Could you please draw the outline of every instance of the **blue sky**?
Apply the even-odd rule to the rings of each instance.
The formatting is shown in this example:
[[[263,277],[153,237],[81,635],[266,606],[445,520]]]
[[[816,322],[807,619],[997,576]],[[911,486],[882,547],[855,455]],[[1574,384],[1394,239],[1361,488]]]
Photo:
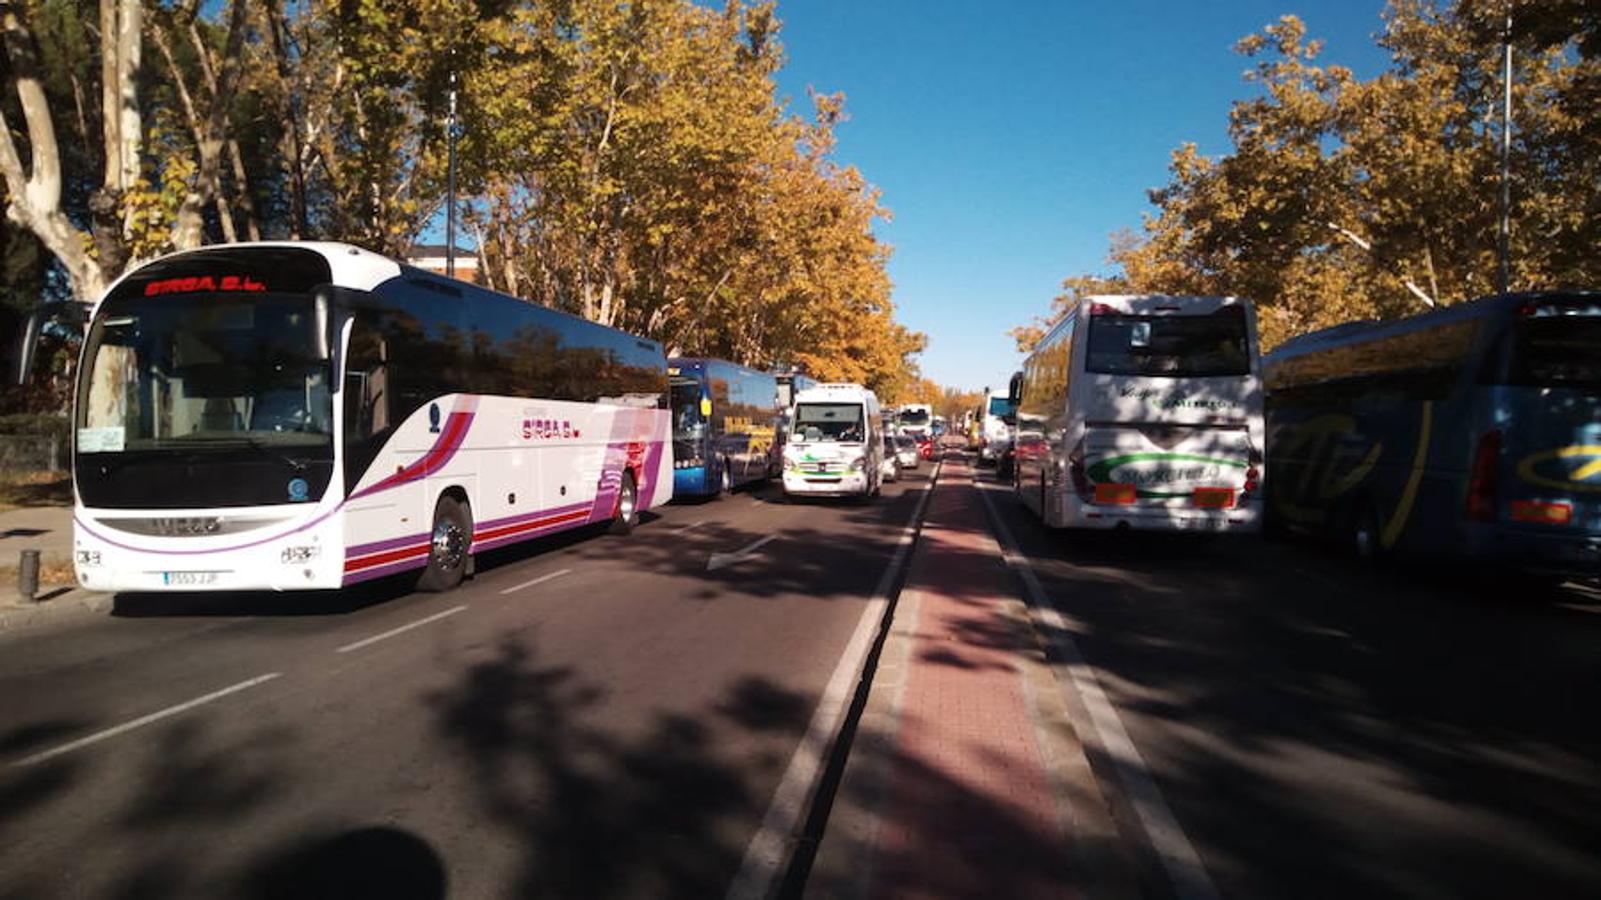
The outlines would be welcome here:
[[[1384,0],[968,0],[779,0],[787,62],[779,84],[797,111],[808,110],[807,88],[845,92],[851,119],[839,129],[838,159],[857,166],[880,189],[895,218],[878,231],[896,249],[890,265],[899,320],[930,337],[921,363],[925,374],[943,384],[970,389],[1003,385],[1020,360],[1005,330],[1046,311],[1063,277],[1105,269],[1109,233],[1139,227],[1148,189],[1165,183],[1170,150],[1194,140],[1206,154],[1225,151],[1228,104],[1251,89],[1240,80],[1249,62],[1231,51],[1234,41],[1287,13],[1298,14],[1326,45],[1323,60],[1351,66],[1363,78],[1383,69],[1386,58],[1373,42]]]

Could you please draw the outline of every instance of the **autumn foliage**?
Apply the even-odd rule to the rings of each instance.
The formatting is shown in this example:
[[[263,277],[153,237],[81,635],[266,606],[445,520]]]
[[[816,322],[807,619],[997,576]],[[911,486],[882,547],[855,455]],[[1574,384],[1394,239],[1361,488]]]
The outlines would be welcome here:
[[[1497,290],[1503,31],[1508,2],[1390,0],[1378,40],[1391,57],[1390,69],[1367,81],[1322,57],[1322,48],[1296,16],[1287,16],[1238,42],[1235,49],[1249,60],[1252,95],[1229,110],[1230,152],[1204,157],[1192,143],[1173,151],[1168,184],[1154,191],[1142,233],[1115,235],[1110,256],[1113,275],[1069,278],[1053,310],[1080,294],[1107,291],[1240,295],[1259,304],[1264,347],[1304,332],[1355,319],[1394,317],[1487,294]],[[1596,286],[1601,276],[1601,96],[1601,18],[1586,0],[1518,0],[1512,3],[1514,61],[1512,108],[1510,286],[1512,290]],[[1025,348],[1041,334],[1038,321],[1012,332]]]
[[[798,112],[777,94],[774,76],[784,61],[774,4],[730,0],[718,8],[688,0],[501,2],[442,0],[238,0],[157,4],[131,0],[28,0],[4,6],[3,31],[8,91],[0,103],[0,166],[4,175],[8,241],[21,235],[44,246],[57,289],[87,299],[132,264],[172,250],[255,237],[347,240],[400,257],[438,220],[445,200],[447,99],[453,72],[459,87],[459,175],[464,231],[480,249],[482,278],[498,289],[662,340],[677,352],[724,357],[751,365],[796,364],[821,379],[861,381],[891,396],[911,386],[923,338],[896,323],[885,265],[890,252],[872,230],[889,213],[863,174],[834,160],[834,129],[847,116],[842,95],[815,93]]]

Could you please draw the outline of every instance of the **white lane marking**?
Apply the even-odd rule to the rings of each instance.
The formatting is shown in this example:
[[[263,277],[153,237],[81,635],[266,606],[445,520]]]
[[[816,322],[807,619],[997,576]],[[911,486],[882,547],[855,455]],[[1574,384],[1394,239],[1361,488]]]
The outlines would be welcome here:
[[[869,653],[881,628],[895,578],[904,564],[936,480],[931,477],[898,540],[896,548],[818,702],[806,732],[795,751],[773,795],[761,826],[748,843],[740,868],[725,895],[731,900],[762,900],[775,895],[789,861],[789,849],[803,827],[828,756],[863,674]]]
[[[538,577],[526,582],[504,589],[499,592],[502,596],[552,580],[570,573],[571,569],[561,569]]]
[[[104,730],[39,753],[34,754],[12,763],[13,767],[30,766],[176,715],[210,702],[278,678],[282,673],[274,672],[259,676]]]
[[[1090,717],[1090,723],[1100,743],[1112,761],[1130,801],[1178,897],[1184,900],[1215,900],[1219,895],[1204,865],[1177,820],[1091,666],[1080,653],[1054,600],[1047,594],[1027,558],[1015,549],[1018,545],[989,495],[991,488],[974,480],[991,518],[1005,563],[1019,574],[1029,594],[1029,600],[1053,634],[1056,647]]]
[[[706,524],[706,520],[699,520],[674,530],[672,534],[677,535],[681,535]]]
[[[761,547],[774,540],[778,539],[779,535],[775,534],[763,537],[740,549],[729,553],[714,553],[709,556],[707,567],[707,571],[713,571],[744,560],[750,557]]]
[[[335,652],[342,653],[353,651],[439,620],[467,609],[467,605],[460,605],[416,621],[341,647]]]

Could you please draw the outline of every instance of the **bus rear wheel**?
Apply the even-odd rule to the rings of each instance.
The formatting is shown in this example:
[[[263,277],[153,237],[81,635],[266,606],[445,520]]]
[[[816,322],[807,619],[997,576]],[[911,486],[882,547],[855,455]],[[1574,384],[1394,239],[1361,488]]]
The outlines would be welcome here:
[[[470,510],[466,504],[454,497],[447,495],[441,497],[436,505],[430,537],[430,548],[427,566],[419,578],[417,586],[421,591],[441,592],[453,589],[463,580],[468,568],[473,527]]]
[[[632,471],[625,471],[622,477],[613,518],[609,527],[609,533],[620,536],[630,535],[638,521],[638,499],[636,483]]]

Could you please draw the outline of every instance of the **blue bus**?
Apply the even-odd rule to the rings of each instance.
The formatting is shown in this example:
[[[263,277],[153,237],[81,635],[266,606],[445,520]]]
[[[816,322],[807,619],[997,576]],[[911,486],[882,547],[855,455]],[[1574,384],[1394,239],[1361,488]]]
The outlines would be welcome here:
[[[722,360],[702,358],[675,358],[668,361],[673,430],[675,496],[706,496],[723,494],[740,485],[773,477],[780,470],[781,450],[778,443],[782,413],[776,376]]]
[[[1551,581],[1601,576],[1601,293],[1527,293],[1487,297],[1397,321],[1351,323],[1290,340],[1265,358],[1268,514],[1275,527],[1336,538],[1364,557],[1402,556],[1495,565]]]

